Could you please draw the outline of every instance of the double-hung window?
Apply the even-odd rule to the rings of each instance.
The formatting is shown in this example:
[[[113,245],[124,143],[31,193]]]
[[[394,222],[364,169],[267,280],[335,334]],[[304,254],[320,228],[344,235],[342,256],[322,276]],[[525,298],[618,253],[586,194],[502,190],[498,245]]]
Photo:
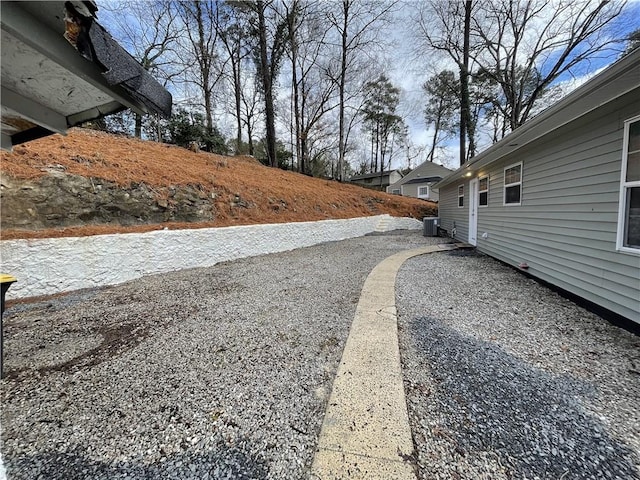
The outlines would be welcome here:
[[[428,198],[429,196],[429,186],[419,186],[418,189],[418,198]]]
[[[522,162],[514,165],[509,166],[504,169],[504,205],[521,205],[522,183]]]
[[[619,250],[640,254],[640,115],[625,122],[622,165],[621,174],[621,186],[619,212],[617,246]]]
[[[479,206],[488,206],[489,177],[488,176],[484,176],[479,178],[479,203],[478,201]]]
[[[458,207],[460,208],[464,207],[464,185],[460,185],[458,188]]]

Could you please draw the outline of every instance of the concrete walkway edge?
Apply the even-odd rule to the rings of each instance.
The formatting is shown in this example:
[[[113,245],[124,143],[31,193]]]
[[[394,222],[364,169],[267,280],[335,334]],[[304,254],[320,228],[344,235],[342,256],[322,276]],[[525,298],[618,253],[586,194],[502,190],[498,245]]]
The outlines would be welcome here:
[[[413,444],[404,391],[399,352],[395,298],[395,282],[397,273],[404,262],[411,257],[456,248],[454,245],[422,247],[395,254],[380,262],[369,274],[364,284],[351,328],[336,375],[325,415],[313,464],[311,478],[324,480],[335,479],[382,479],[415,480],[416,476],[412,462]]]

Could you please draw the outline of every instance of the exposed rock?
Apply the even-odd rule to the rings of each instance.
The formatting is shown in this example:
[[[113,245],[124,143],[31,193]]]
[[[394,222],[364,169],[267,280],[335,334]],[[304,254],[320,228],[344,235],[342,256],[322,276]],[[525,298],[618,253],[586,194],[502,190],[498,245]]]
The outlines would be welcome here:
[[[169,188],[153,189],[143,183],[134,183],[124,188],[112,182],[70,174],[54,169],[48,169],[48,174],[36,180],[22,180],[3,175],[1,183],[0,225],[2,229],[18,228],[31,230],[96,224],[133,225],[159,223],[170,221],[182,222],[211,221],[214,217],[213,194],[205,192],[194,186],[174,186]]]
[[[235,207],[250,208],[255,207],[255,204],[254,204],[243,199],[240,195],[236,193],[233,199],[230,203],[231,208]]]

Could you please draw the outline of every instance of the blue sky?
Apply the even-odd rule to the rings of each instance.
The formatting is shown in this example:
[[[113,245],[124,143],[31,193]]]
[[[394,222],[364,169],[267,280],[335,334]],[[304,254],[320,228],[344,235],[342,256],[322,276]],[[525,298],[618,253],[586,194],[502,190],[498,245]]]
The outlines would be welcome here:
[[[415,144],[424,144],[432,140],[431,132],[425,124],[422,111],[424,102],[421,84],[434,72],[428,72],[424,62],[406,61],[401,58],[396,63],[396,70],[392,78],[401,85],[404,93],[404,103],[403,107],[407,115],[406,120],[410,130],[410,136]],[[617,44],[611,45],[611,49],[605,51],[574,68],[571,72],[565,72],[556,79],[554,84],[563,84],[566,93],[582,84],[589,78],[617,60],[626,44],[624,41]],[[616,38],[623,38],[636,29],[640,27],[640,0],[630,0],[620,15],[605,28],[604,35]],[[447,154],[439,159],[446,164],[448,159],[452,159],[453,166],[457,166],[458,158],[458,139],[454,138],[447,142]],[[456,67],[451,65],[446,67],[455,71]],[[437,68],[444,68],[441,63]],[[399,164],[394,166],[401,167],[405,165]],[[404,45],[408,49],[412,45]]]
[[[611,49],[599,55],[595,56],[571,72],[564,72],[555,82],[560,82],[572,79],[575,76],[585,75],[590,76],[615,61],[620,55],[620,50],[625,48],[627,42],[623,41],[613,45]],[[624,38],[633,31],[640,27],[640,1],[635,0],[628,3],[620,16],[615,19],[604,29],[604,33],[609,36],[616,38]]]

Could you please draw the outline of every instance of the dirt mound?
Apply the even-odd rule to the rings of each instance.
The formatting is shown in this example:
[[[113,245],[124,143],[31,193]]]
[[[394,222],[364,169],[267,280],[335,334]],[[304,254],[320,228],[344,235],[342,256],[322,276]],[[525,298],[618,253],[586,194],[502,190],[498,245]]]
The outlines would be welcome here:
[[[228,157],[205,153],[197,153],[175,146],[112,135],[90,130],[72,129],[67,136],[55,135],[15,147],[13,153],[1,153],[0,164],[2,173],[0,226],[2,239],[87,235],[146,231],[162,228],[194,228],[262,223],[273,223],[348,218],[382,214],[419,218],[435,214],[435,205],[424,201],[372,191],[356,186],[316,178],[264,166],[251,157]]]

